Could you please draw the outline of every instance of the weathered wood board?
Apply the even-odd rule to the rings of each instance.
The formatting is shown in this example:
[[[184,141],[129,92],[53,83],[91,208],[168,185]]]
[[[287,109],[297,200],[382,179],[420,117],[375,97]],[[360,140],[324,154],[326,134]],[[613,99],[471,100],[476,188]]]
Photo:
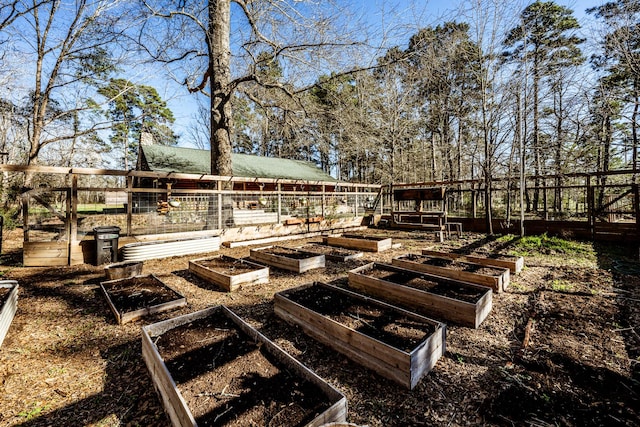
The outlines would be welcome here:
[[[486,287],[409,270],[392,265],[377,263],[371,263],[349,271],[349,286],[357,290],[395,304],[415,310],[420,313],[456,323],[465,326],[476,328],[485,320],[492,308],[492,290]]]
[[[49,242],[23,242],[23,266],[64,266],[69,265],[69,243],[66,241],[53,241]]]
[[[256,264],[247,260],[235,258],[224,255],[220,255],[214,257],[197,259],[189,261],[189,271],[201,278],[214,284],[229,292],[234,291],[245,285],[269,283],[269,268],[263,265]],[[222,264],[226,264],[226,267],[219,267],[208,265],[212,261],[217,261]]]
[[[154,343],[157,338],[171,329],[211,316],[217,313],[222,313],[230,319],[237,327],[239,333],[245,335],[253,341],[257,348],[270,354],[278,362],[279,367],[312,384],[321,390],[328,403],[328,409],[316,416],[307,426],[312,427],[317,427],[334,422],[345,422],[347,413],[347,402],[345,396],[237,316],[230,310],[223,306],[216,306],[210,308],[142,327],[142,356],[151,375],[155,389],[159,393],[166,411],[174,426],[196,426],[196,420],[186,402],[184,398]],[[213,390],[202,390],[203,393],[209,393]],[[216,369],[225,369],[223,364]]]
[[[428,318],[338,287],[321,283],[314,283],[274,294],[274,309],[276,314],[286,321],[298,325],[311,337],[345,355],[353,360],[410,389],[414,388],[422,377],[429,372],[445,351],[446,325]],[[360,304],[364,310],[358,315],[365,319],[367,309],[378,310],[407,324],[411,323],[413,327],[419,327],[425,334],[415,347],[409,349],[396,347],[367,333],[366,328],[355,329],[322,313],[320,309],[298,297],[298,294],[317,286],[324,296],[318,299],[331,306],[332,313],[338,312],[342,299]],[[370,323],[365,320],[363,324],[371,328]]]
[[[142,274],[143,266],[143,261],[125,261],[108,265],[104,268],[106,280],[113,280],[120,279],[137,276]]]
[[[13,280],[2,280],[0,283],[4,297],[0,301],[1,304],[0,309],[0,346],[1,346],[8,332],[10,326],[14,318],[17,309],[18,291],[19,286],[17,281]]]
[[[380,252],[391,249],[392,245],[392,239],[390,238],[345,234],[338,236],[327,236],[323,237],[323,243],[330,246],[340,247],[344,248],[370,252]]]
[[[297,248],[309,253],[321,254],[324,255],[327,260],[338,262],[344,262],[354,260],[363,257],[363,252],[355,250],[330,246],[328,245],[312,243]]]
[[[144,275],[102,282],[100,286],[103,293],[111,310],[115,316],[118,323],[122,324],[136,320],[150,314],[162,312],[185,306],[187,303],[186,299],[179,293],[164,283],[154,275]],[[135,285],[136,278],[148,281],[154,288],[162,290],[166,294],[164,298],[157,301],[153,299],[153,292],[151,292],[143,286],[134,290],[129,288]],[[123,294],[133,302],[134,297],[137,301],[139,307],[131,307],[123,308],[118,300],[122,299]]]
[[[424,249],[423,249],[421,254],[426,255],[440,257],[444,257],[461,261],[474,263],[489,266],[508,268],[512,274],[517,274],[524,268],[524,258],[520,256],[497,255],[496,258],[467,255]]]
[[[265,264],[274,267],[291,271],[298,273],[302,273],[314,269],[325,267],[325,256],[307,252],[291,248],[276,246],[268,246],[250,250],[250,259],[258,263]]]
[[[465,262],[448,258],[444,258],[425,255],[411,254],[406,254],[392,260],[393,265],[407,269],[472,283],[490,287],[495,292],[503,292],[508,287],[510,279],[510,273],[508,268],[501,268],[472,263]]]

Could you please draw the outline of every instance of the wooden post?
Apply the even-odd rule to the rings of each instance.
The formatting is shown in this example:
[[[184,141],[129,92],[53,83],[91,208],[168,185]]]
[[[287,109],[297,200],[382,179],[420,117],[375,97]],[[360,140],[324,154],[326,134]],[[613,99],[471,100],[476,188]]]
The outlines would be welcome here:
[[[636,224],[636,243],[638,247],[637,257],[640,259],[640,188],[639,184],[635,183],[632,185],[634,197],[634,205]]]
[[[594,200],[595,198],[594,189],[591,185],[591,176],[589,176],[585,179],[587,180],[586,184],[587,192],[587,215],[589,230],[592,239],[594,239],[595,233],[595,219],[594,217],[595,213]]]
[[[354,187],[355,191],[355,208],[354,213],[355,211],[355,217],[358,217],[359,212],[358,211],[358,187],[356,186]]]
[[[326,193],[326,187],[324,183],[322,186],[321,209],[321,215],[324,219],[325,215],[325,209],[326,199],[325,201]]]
[[[307,199],[306,206],[306,216],[307,232],[310,232],[310,221],[309,221],[311,213],[310,214],[311,202],[311,187],[308,181],[307,183],[307,192],[306,201]]]
[[[71,241],[77,241],[78,219],[78,176],[75,174],[72,175],[71,184],[72,184],[70,198],[71,206],[67,208],[67,215],[71,214],[70,215],[71,221],[70,220],[69,239]]]
[[[126,233],[127,237],[132,235],[132,214],[133,196],[132,192],[133,186],[133,176],[127,176],[127,209],[126,216],[127,214],[126,227]]]
[[[223,202],[222,191],[223,187],[222,185],[222,181],[218,180],[217,183],[217,211],[218,223],[217,227],[220,231],[221,230],[223,229],[222,206]]]
[[[277,222],[281,224],[282,206],[282,196],[281,192],[282,188],[281,187],[281,183],[278,182],[277,185]]]
[[[68,265],[73,265],[73,250],[72,246],[77,240],[78,218],[78,178],[77,174],[72,174],[71,179],[71,189],[68,194],[67,209],[66,214],[68,219],[69,225],[68,229],[69,235],[68,241],[69,245],[68,250]]]
[[[444,215],[444,223],[445,225],[448,221],[448,206],[447,193],[445,192],[442,202],[442,207]]]
[[[473,184],[472,183],[471,192],[471,198],[472,214],[472,218],[476,219],[477,215],[477,194]]]
[[[548,219],[548,208],[547,189],[546,178],[547,177],[543,178],[543,202],[544,220],[547,221]]]
[[[68,187],[65,191],[66,206],[65,207],[65,238],[70,245],[71,240],[72,216],[72,189]]]
[[[23,206],[23,241],[25,242],[29,242],[29,236],[28,232],[29,226],[29,198],[30,196],[28,194],[22,198],[23,200],[22,204]]]

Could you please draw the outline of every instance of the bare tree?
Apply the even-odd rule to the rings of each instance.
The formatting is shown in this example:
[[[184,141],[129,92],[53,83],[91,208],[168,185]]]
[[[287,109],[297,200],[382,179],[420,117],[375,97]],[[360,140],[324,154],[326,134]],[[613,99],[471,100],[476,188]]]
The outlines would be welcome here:
[[[157,61],[165,63],[180,82],[192,92],[202,93],[210,98],[211,174],[230,175],[233,122],[231,107],[233,94],[246,85],[259,85],[271,89],[277,89],[293,100],[296,94],[295,88],[311,83],[307,71],[325,68],[327,63],[341,68],[340,56],[345,52],[337,49],[355,46],[352,35],[345,35],[346,25],[342,25],[343,32],[336,31],[335,22],[346,19],[347,13],[334,2],[297,1],[195,0],[181,2],[178,8],[174,2],[141,0],[147,12],[147,23],[142,27],[138,37],[141,46]],[[280,61],[284,69],[283,81],[267,81],[260,76],[259,69],[268,61]]]
[[[0,4],[0,31],[8,27],[17,19],[46,3],[50,2],[51,0],[36,1],[31,3],[20,0],[10,0],[12,1],[3,0]]]
[[[12,26],[14,37],[22,38],[25,42],[21,46],[31,48],[22,52],[25,58],[29,58],[33,65],[29,70],[32,80],[29,96],[25,101],[25,114],[28,118],[28,135],[29,145],[25,164],[36,164],[41,151],[48,145],[71,139],[94,134],[98,129],[105,128],[109,125],[95,120],[96,116],[80,118],[83,113],[94,111],[97,105],[90,100],[90,93],[84,90],[114,69],[114,60],[108,52],[110,47],[117,39],[119,14],[113,13],[119,2],[82,0],[74,3],[70,9],[65,2],[52,0],[34,3]]]

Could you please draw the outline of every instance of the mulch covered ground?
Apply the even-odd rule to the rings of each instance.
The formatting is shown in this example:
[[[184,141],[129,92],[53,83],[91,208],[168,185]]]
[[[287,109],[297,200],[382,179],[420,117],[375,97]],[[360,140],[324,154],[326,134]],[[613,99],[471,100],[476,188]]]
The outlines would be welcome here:
[[[403,246],[381,253],[367,253],[359,260],[346,263],[327,261],[327,267],[301,274],[271,269],[270,284],[248,286],[234,293],[223,292],[189,273],[187,261],[214,253],[145,261],[143,273],[152,273],[188,299],[186,308],[154,315],[137,322],[118,325],[98,287],[104,279],[104,268],[90,265],[49,268],[21,268],[21,230],[5,234],[0,270],[3,279],[19,280],[18,311],[0,351],[0,426],[165,426],[169,423],[141,355],[140,326],[219,304],[227,306],[347,396],[349,408],[348,421],[360,425],[380,426],[401,425],[576,425],[637,425],[640,415],[640,268],[624,255],[637,254],[637,248],[631,250],[587,244],[588,254],[542,253],[526,255],[524,272],[513,276],[507,292],[493,295],[493,311],[479,329],[448,325],[446,354],[411,392],[314,341],[273,314],[273,293],[311,282],[344,279],[348,270],[372,261],[387,262],[397,256],[429,247],[442,250],[466,247],[475,251],[509,251],[509,247],[483,235],[468,233],[462,239],[436,244],[431,233],[372,230],[370,234],[387,234]],[[221,253],[236,257],[247,257],[249,248],[222,249]],[[289,242],[292,247],[319,240]]]

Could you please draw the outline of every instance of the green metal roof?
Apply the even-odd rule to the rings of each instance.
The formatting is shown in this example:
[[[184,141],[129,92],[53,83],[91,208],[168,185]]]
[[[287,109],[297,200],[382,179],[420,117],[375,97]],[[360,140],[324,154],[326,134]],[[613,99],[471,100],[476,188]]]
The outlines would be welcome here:
[[[310,162],[305,161],[232,153],[232,165],[233,175],[238,177],[261,178],[275,178],[314,181],[337,181],[335,179]],[[172,146],[155,145],[141,146],[142,169],[158,172],[172,172],[202,174],[211,174],[210,154],[209,150],[205,150]]]

